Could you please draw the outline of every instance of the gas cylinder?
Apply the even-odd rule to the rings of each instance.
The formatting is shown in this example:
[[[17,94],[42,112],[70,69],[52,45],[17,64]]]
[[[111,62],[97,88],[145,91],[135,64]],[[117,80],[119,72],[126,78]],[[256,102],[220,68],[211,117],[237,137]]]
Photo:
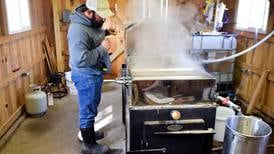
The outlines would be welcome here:
[[[26,110],[27,113],[32,115],[36,115],[45,113],[47,110],[47,97],[46,93],[41,90],[41,86],[35,85],[30,85],[29,87],[29,91],[25,96],[26,102],[25,106]]]

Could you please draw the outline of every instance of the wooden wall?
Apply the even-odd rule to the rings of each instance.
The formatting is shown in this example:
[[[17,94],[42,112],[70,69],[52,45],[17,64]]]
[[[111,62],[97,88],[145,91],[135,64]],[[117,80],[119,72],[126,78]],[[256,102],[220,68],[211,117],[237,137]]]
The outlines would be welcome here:
[[[257,47],[254,51],[247,54],[236,59],[235,80],[235,89],[240,87],[238,95],[239,98],[248,105],[250,102],[258,83],[260,77],[265,70],[270,70],[270,74],[268,75],[266,83],[264,86],[264,90],[261,92],[259,100],[254,107],[260,111],[272,118],[274,118],[274,96],[273,98],[274,90],[274,35],[269,40]],[[235,18],[236,11],[237,5],[236,0],[226,0],[224,1],[227,5],[228,3],[230,23],[224,27],[224,31],[229,31],[233,32],[238,33],[237,41],[238,43],[237,51],[241,51],[253,45],[254,43],[254,33],[248,32],[238,31],[234,29],[235,23],[236,25]],[[274,30],[274,0],[270,0],[271,4],[269,20],[268,25],[268,33]],[[257,42],[263,38],[267,35],[264,34],[259,34]],[[249,72],[240,71],[242,70],[248,71]],[[242,84],[242,86],[239,85]]]
[[[54,9],[54,15],[57,19],[54,21],[59,21],[54,23],[55,24],[54,29],[55,27],[55,40],[56,44],[59,44],[56,46],[57,56],[58,70],[61,71],[70,71],[69,64],[69,54],[67,40],[67,35],[69,24],[61,21],[62,17],[62,12],[64,9],[72,11],[74,11],[75,7],[79,5],[80,3],[84,3],[86,1],[84,0],[73,0],[75,1],[66,0],[56,1],[54,0],[57,6],[59,6]],[[114,38],[110,38],[112,45],[110,52],[110,53],[114,53],[117,49],[123,46],[123,22],[120,17],[125,15],[124,14],[125,9],[124,4],[128,1],[124,0],[109,0],[110,8],[116,15],[114,17],[108,18],[105,24],[104,25],[105,28],[116,28],[120,33]],[[123,54],[119,54],[118,57],[113,58],[116,60],[112,63],[112,76],[119,76],[120,72],[121,64],[124,63],[124,58]],[[117,4],[118,8],[119,12],[115,12],[115,4]]]
[[[266,81],[266,85],[264,85],[264,88],[259,97],[260,97],[258,102],[256,102],[256,108],[265,113],[270,117],[274,118],[274,96],[273,98],[274,90],[274,36],[270,40],[260,45],[253,53],[249,53],[237,59],[236,70],[235,74],[236,80],[236,87],[237,89],[242,81],[242,84],[238,96],[242,99],[249,104],[253,95],[258,84],[259,79],[264,71],[270,70],[270,74],[268,76]],[[242,36],[238,38],[238,50],[241,51],[254,44],[254,39],[251,37]],[[240,70],[248,71],[249,72],[244,72]]]
[[[56,46],[55,47],[57,55],[57,59],[58,69],[59,71],[63,71],[65,72],[70,70],[69,65],[69,54],[67,40],[67,35],[69,24],[69,23],[62,22],[62,13],[64,10],[68,10],[72,12],[76,6],[77,7],[80,3],[84,3],[84,0],[59,0],[61,1],[52,0],[52,1],[54,5],[53,10],[54,20],[55,38],[55,42]]]
[[[45,82],[47,71],[45,61],[45,57],[42,51],[41,43],[46,35],[51,43],[55,44],[58,62],[58,70],[68,70],[68,51],[66,41],[66,36],[68,24],[60,22],[61,16],[61,10],[66,9],[71,10],[81,2],[85,0],[30,0],[32,30],[14,35],[4,35],[6,30],[5,25],[5,16],[3,13],[3,0],[0,0],[0,87],[0,135],[1,137],[23,111],[24,99],[24,94],[27,92],[29,84],[36,83],[41,83]],[[249,102],[257,85],[258,80],[264,70],[268,69],[271,71],[260,100],[255,107],[274,119],[274,97],[272,96],[274,92],[274,35],[270,40],[258,47],[255,51],[237,59],[237,63],[235,76],[236,80],[235,85],[236,89],[243,80],[243,85],[240,89],[238,96],[246,102]],[[236,0],[224,0],[229,9],[230,23],[224,27],[224,31],[230,31],[238,33],[238,52],[254,44],[254,34],[250,33],[237,31],[234,29],[235,23]],[[125,22],[126,16],[125,11],[125,7],[126,0],[110,0],[110,4],[118,3],[118,10],[114,23],[122,19],[121,23]],[[273,0],[272,5],[270,19],[268,27],[268,31],[274,30],[274,17]],[[114,69],[118,75],[120,65],[123,61],[123,53],[113,64]],[[245,74],[239,70],[246,69],[250,72]],[[22,76],[23,73],[28,73],[29,76]],[[265,36],[261,34],[259,40]],[[113,10],[115,6],[111,6]],[[53,25],[53,20],[55,21]]]
[[[2,29],[0,37],[0,137],[4,134],[13,123],[20,115],[23,111],[24,100],[24,96],[27,91],[30,84],[43,84],[46,80],[47,72],[47,68],[45,62],[45,57],[43,53],[42,46],[42,42],[47,35],[52,41],[54,34],[53,35],[51,5],[50,1],[40,0],[29,0],[30,4],[31,12],[32,29],[30,31],[19,33],[12,35],[4,35],[3,30],[5,25],[5,21],[3,19],[3,5],[4,0],[0,0],[1,10],[1,29]],[[21,75],[25,73],[30,74],[26,76]]]

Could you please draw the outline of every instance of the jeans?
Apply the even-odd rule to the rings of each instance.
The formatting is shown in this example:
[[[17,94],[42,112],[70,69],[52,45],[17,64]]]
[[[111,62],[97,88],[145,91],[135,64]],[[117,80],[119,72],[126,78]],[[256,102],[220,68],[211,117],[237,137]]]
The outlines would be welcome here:
[[[90,75],[83,73],[76,73],[72,72],[72,77],[71,75],[72,81],[73,81],[78,92],[79,113],[79,127],[82,128],[91,128],[94,123],[95,118],[97,115],[97,109],[99,105],[101,98],[101,93],[103,80],[103,76],[101,75]]]

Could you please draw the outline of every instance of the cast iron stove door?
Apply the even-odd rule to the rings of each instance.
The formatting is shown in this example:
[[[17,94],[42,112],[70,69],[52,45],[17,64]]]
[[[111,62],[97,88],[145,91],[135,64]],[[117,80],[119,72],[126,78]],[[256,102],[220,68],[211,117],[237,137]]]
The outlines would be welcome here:
[[[183,118],[179,120],[170,120],[170,114],[174,109],[162,109],[142,110],[134,109],[130,110],[130,151],[143,151],[143,153],[152,153],[152,151],[156,152],[158,148],[158,153],[179,154],[210,154],[212,145],[212,139],[214,132],[212,128],[214,128],[214,121],[212,121],[212,117],[215,117],[215,107],[208,107],[206,108],[187,108],[177,109],[175,110],[181,113]]]

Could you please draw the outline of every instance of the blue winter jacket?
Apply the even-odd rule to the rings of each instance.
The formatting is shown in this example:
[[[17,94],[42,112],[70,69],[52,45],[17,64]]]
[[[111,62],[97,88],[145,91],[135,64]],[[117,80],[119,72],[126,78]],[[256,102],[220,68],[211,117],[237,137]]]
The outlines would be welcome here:
[[[105,30],[98,28],[92,28],[92,24],[88,18],[87,18],[77,9],[82,6],[80,6],[76,8],[74,13],[70,17],[71,22],[69,28],[67,37],[69,49],[70,56],[69,63],[72,73],[83,73],[93,75],[102,75],[102,68],[99,67],[104,63],[107,68],[109,73],[111,64],[107,49],[106,49],[100,44],[105,38]]]

